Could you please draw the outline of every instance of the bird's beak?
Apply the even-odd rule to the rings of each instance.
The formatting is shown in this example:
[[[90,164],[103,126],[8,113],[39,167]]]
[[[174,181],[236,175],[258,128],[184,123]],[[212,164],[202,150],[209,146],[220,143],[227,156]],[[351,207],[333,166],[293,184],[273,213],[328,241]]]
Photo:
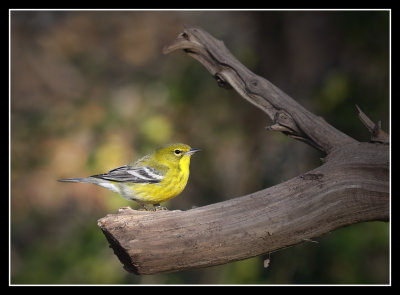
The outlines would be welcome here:
[[[200,149],[192,148],[187,152],[184,154],[189,155],[191,155],[199,151],[202,151]]]

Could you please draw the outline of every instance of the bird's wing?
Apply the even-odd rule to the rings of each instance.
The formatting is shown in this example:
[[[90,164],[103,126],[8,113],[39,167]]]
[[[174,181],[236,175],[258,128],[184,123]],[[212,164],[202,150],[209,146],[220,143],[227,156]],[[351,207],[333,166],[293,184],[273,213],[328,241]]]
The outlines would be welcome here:
[[[126,165],[119,167],[114,169],[104,174],[95,175],[91,177],[112,181],[119,182],[144,183],[157,183],[161,182],[165,175],[160,171],[154,168],[148,166],[136,167]]]

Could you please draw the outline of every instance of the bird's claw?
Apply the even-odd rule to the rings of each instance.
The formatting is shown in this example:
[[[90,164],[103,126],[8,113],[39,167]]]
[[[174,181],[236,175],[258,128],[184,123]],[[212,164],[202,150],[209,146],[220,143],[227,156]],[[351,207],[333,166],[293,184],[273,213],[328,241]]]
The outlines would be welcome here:
[[[138,209],[138,211],[167,211],[169,210],[165,207],[162,207],[162,206],[155,204],[157,205],[153,205],[153,207],[149,207],[144,205],[142,208]]]
[[[155,206],[154,209],[154,211],[168,211],[168,208],[160,206]]]

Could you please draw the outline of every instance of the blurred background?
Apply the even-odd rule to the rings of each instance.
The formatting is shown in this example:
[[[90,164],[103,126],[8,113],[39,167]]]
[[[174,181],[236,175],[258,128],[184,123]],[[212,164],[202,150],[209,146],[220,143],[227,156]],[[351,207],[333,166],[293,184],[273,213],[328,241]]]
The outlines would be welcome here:
[[[223,41],[235,56],[252,71],[265,77],[311,111],[323,117],[335,127],[360,141],[369,141],[369,132],[358,120],[354,105],[358,105],[373,121],[382,120],[382,128],[389,133],[389,12],[385,11],[54,11],[11,11],[11,253],[10,258],[11,284],[339,284],[389,284],[389,224],[381,222],[363,223],[340,229],[317,239],[318,243],[305,243],[271,254],[269,268],[263,268],[264,256],[215,267],[169,274],[138,276],[126,272],[108,244],[96,221],[123,206],[137,206],[116,194],[91,184],[69,184],[56,182],[58,178],[81,177],[101,173],[134,160],[164,143],[183,142],[204,151],[193,156],[188,186],[180,196],[168,202],[168,208],[184,210],[230,199],[280,183],[318,166],[323,155],[309,146],[278,133],[264,130],[270,121],[264,113],[240,97],[236,92],[218,87],[215,80],[198,62],[179,51],[163,56],[162,47],[172,41],[183,29],[183,24],[198,25]]]

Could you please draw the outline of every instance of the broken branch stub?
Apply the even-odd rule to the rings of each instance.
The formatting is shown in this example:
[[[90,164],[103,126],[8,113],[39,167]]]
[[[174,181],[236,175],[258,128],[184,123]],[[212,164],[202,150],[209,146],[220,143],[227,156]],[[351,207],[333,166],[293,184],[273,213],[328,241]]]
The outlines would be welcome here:
[[[376,123],[375,123],[360,109],[358,105],[355,105],[360,120],[363,124],[368,130],[371,134],[371,142],[376,142],[385,144],[389,144],[389,135],[381,129],[381,120]]]

